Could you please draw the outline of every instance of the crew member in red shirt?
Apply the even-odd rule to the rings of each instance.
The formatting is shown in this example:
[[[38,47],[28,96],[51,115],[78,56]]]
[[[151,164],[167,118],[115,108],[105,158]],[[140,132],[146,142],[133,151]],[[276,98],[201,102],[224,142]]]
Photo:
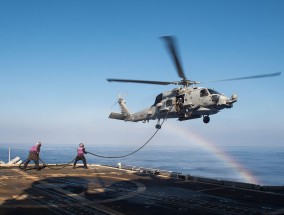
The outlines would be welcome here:
[[[37,142],[36,145],[32,146],[32,147],[29,152],[29,156],[27,160],[24,165],[24,169],[26,172],[26,168],[30,161],[32,160],[34,161],[36,170],[38,171],[40,170],[39,167],[39,155],[41,146],[41,142]]]
[[[88,154],[87,153],[85,150],[84,145],[85,144],[81,143],[80,142],[79,147],[77,150],[77,156],[74,163],[73,168],[74,170],[77,162],[77,161],[82,160],[84,164],[84,168],[86,169],[88,168],[87,166],[86,159],[84,155],[84,154]]]

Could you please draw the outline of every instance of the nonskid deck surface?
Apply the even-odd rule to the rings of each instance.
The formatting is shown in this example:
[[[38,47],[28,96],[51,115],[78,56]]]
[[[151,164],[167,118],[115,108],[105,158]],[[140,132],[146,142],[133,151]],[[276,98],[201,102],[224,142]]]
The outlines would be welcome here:
[[[57,170],[45,168],[40,171],[36,171],[32,169],[26,172],[16,167],[0,168],[0,214],[3,215],[19,214],[24,215],[41,214],[39,215],[52,214],[123,214],[135,215],[144,214],[230,214],[284,214],[284,191],[264,191],[240,188],[234,186],[230,186],[207,183],[190,180],[184,180],[136,171],[125,170],[97,165],[90,165],[88,170],[81,167],[73,169],[69,166],[65,168]]]

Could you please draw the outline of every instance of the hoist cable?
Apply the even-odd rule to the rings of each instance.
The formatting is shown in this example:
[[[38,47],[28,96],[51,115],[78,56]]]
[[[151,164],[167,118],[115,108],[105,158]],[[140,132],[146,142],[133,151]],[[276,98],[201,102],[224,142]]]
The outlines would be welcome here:
[[[54,168],[47,164],[39,157],[39,161],[40,161],[43,163],[43,167],[46,167],[53,170],[57,170],[62,169],[68,166],[72,163],[73,163],[73,162],[76,158],[76,157],[71,161],[66,164],[62,165],[63,166],[59,165],[62,167],[58,168]],[[23,161],[19,164],[19,168],[22,169],[24,168],[21,167],[23,163],[24,163],[29,159],[27,159]]]
[[[153,135],[140,147],[134,151],[125,155],[119,156],[107,156],[99,155],[94,153],[88,152],[87,153],[97,157],[104,158],[121,158],[129,156],[137,152],[147,145],[157,133],[157,132],[161,129],[157,128]],[[162,123],[159,125],[162,126],[164,122],[167,118],[167,117],[173,106],[173,104],[170,109],[168,111],[166,115],[163,119]]]
[[[60,166],[62,167],[56,168],[54,168],[47,164],[40,158],[39,159],[44,165],[46,167],[53,170],[59,170],[64,168],[68,166],[75,161],[76,157],[71,161],[66,164]]]
[[[87,152],[85,153],[90,154],[97,157],[104,158],[121,158],[129,156],[137,152],[147,145],[153,138],[158,132],[160,129],[161,128],[157,128],[153,135],[140,147],[134,151],[125,155],[119,156],[107,156],[99,155],[91,152]],[[40,160],[43,164],[43,167],[46,167],[53,170],[59,170],[64,168],[68,166],[72,163],[73,163],[76,158],[76,157],[71,161],[66,164],[63,165],[59,168],[54,168],[47,164],[39,157],[39,162]],[[173,104],[170,109],[168,111],[166,115],[163,119],[162,123],[159,125],[162,126],[173,106]],[[21,165],[27,161],[29,159],[26,159],[19,164],[19,168],[22,169]]]

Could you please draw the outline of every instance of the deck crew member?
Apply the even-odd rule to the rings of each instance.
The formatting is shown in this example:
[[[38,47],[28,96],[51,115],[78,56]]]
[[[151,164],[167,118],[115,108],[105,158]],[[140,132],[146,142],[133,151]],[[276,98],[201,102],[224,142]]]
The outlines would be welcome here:
[[[32,148],[30,149],[28,158],[24,165],[24,169],[26,172],[26,168],[30,161],[32,160],[34,161],[36,170],[39,171],[39,155],[41,146],[41,142],[37,142],[36,145],[32,146]]]
[[[81,144],[80,142],[79,147],[77,150],[77,155],[75,159],[74,166],[73,164],[73,168],[74,170],[77,162],[77,161],[82,160],[84,165],[85,170],[86,169],[88,168],[87,166],[86,159],[84,155],[84,154],[88,154],[87,153],[85,150],[84,144],[82,142]]]

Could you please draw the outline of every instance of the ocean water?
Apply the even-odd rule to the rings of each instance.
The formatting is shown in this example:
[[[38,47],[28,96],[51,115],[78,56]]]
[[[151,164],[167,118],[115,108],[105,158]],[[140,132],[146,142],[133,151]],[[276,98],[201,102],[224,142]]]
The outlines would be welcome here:
[[[116,165],[119,163],[141,167],[158,168],[156,169],[178,172],[195,176],[206,177],[217,179],[230,180],[252,183],[263,185],[284,185],[284,147],[264,148],[231,147],[228,149],[215,153],[198,148],[189,147],[157,146],[147,146],[129,157],[113,159],[100,158],[87,154],[86,157],[88,163],[93,163],[111,165]],[[43,146],[40,157],[46,163],[66,163],[72,161],[76,155],[76,146]],[[86,150],[93,153],[106,156],[118,156],[127,154],[137,149],[129,146],[118,147],[116,146],[98,146],[96,147],[86,147]],[[27,157],[30,146],[24,146],[19,145],[15,146],[11,146],[11,159],[18,156],[24,161]],[[8,146],[1,145],[0,148],[0,161],[8,162]]]

